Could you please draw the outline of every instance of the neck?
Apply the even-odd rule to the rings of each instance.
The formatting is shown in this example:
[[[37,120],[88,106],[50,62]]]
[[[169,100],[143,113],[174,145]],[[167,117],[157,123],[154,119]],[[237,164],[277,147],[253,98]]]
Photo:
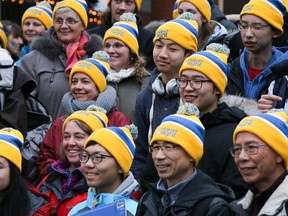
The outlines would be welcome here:
[[[268,63],[272,56],[272,50],[270,49],[269,51],[265,52],[265,51],[257,53],[249,53],[249,57],[248,62],[250,68],[257,69],[263,69],[267,67]]]
[[[172,79],[178,78],[178,71],[177,73],[173,73],[165,74],[162,73],[161,77],[162,79],[163,84],[165,85]]]
[[[120,176],[116,179],[116,180],[108,185],[104,185],[99,187],[95,187],[97,192],[97,194],[102,193],[112,193],[122,184],[122,180]]]

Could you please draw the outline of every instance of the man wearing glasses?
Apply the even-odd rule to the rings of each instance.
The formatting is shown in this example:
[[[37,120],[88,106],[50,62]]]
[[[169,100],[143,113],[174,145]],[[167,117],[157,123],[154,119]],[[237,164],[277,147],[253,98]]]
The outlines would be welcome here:
[[[225,187],[225,192],[208,176],[196,167],[203,154],[203,149],[204,133],[205,129],[198,118],[199,112],[197,108],[192,103],[186,103],[179,107],[177,114],[170,115],[164,118],[162,122],[155,131],[149,145],[155,167],[156,167],[160,180],[155,184],[151,185],[149,191],[144,194],[141,199],[138,206],[136,215],[207,215],[228,216],[232,214],[228,204],[233,198],[233,193],[230,188]]]
[[[288,194],[288,180],[287,176],[288,162],[288,117],[287,112],[280,110],[271,110],[271,113],[260,114],[244,118],[238,125],[235,130],[233,137],[234,141],[234,145],[231,149],[231,155],[233,156],[239,171],[243,177],[245,182],[250,185],[250,189],[245,196],[241,199],[230,204],[237,215],[287,215],[288,211],[288,204],[287,200]]]
[[[179,72],[179,77],[177,81],[179,88],[181,103],[193,103],[200,110],[200,120],[205,128],[204,154],[197,167],[214,179],[214,181],[227,185],[232,188],[237,198],[241,197],[246,193],[247,189],[246,185],[238,171],[229,152],[229,148],[233,145],[232,135],[234,130],[237,125],[246,115],[243,111],[238,108],[228,105],[224,102],[219,102],[220,97],[222,101],[225,97],[222,98],[227,84],[227,78],[229,71],[227,64],[227,60],[229,53],[229,49],[223,45],[214,43],[208,46],[206,51],[197,52],[185,60]],[[258,107],[255,101],[255,107]]]
[[[268,87],[275,75],[271,70],[271,66],[280,62],[287,58],[288,53],[282,54],[284,53],[277,48],[272,46],[273,38],[277,38],[283,34],[283,17],[286,11],[285,5],[279,0],[252,0],[244,6],[240,14],[240,18],[239,27],[243,43],[245,48],[240,57],[231,62],[230,68],[231,69],[226,90],[227,94],[240,95],[249,98],[258,100],[262,94],[267,93]]]

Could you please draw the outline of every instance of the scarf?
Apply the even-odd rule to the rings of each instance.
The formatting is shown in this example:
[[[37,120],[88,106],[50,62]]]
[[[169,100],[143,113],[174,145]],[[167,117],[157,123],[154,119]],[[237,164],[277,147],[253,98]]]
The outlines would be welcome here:
[[[116,101],[117,97],[116,91],[113,87],[109,86],[107,86],[105,90],[101,93],[99,95],[97,99],[92,101],[79,101],[74,99],[71,91],[65,94],[62,99],[62,108],[65,114],[69,115],[78,110],[86,110],[88,106],[93,105],[99,106],[107,111],[107,115],[116,105]]]
[[[127,69],[123,69],[118,72],[116,72],[116,71],[112,69],[110,70],[108,76],[107,74],[106,79],[108,82],[115,83],[119,83],[124,79],[134,76],[135,76],[136,72],[134,67]]]
[[[84,51],[84,46],[88,41],[88,33],[85,31],[84,31],[81,36],[80,40],[77,42],[68,44],[68,45],[66,48],[67,59],[66,64],[66,68],[65,72],[68,77],[70,72],[70,71],[75,63],[81,59],[86,53],[85,49]]]

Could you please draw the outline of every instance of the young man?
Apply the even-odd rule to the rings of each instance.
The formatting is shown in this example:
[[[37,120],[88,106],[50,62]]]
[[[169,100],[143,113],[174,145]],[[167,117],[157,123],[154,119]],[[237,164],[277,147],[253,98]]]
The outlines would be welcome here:
[[[141,6],[142,0],[108,0],[107,3],[108,7],[108,11],[103,14],[103,21],[101,25],[94,28],[88,30],[88,34],[97,34],[104,38],[105,32],[110,28],[111,28],[114,23],[120,21],[120,16],[124,13],[130,12],[135,13],[139,12]],[[140,54],[146,58],[146,67],[151,70],[153,70],[155,66],[153,60],[152,55],[153,49],[153,45],[152,40],[153,42],[154,33],[147,30],[143,28],[141,18],[139,15],[136,15],[139,35],[138,40],[139,46],[139,50]]]
[[[288,204],[287,200],[288,194],[288,179],[287,175],[288,165],[288,126],[288,114],[282,110],[274,110],[273,112],[246,117],[241,121],[235,130],[233,138],[234,140],[234,145],[231,151],[237,166],[246,183],[252,187],[243,198],[232,203],[231,206],[236,213],[235,215],[249,215],[253,216],[260,215],[287,215]]]
[[[150,143],[150,150],[152,154],[153,161],[158,173],[160,180],[145,193],[141,199],[137,209],[137,215],[219,215],[232,215],[228,202],[234,198],[231,195],[223,192],[219,186],[208,176],[201,171],[195,168],[203,155],[204,127],[196,115],[200,113],[193,104],[187,103],[179,107],[179,113],[165,117],[162,122],[157,128]],[[227,188],[226,193],[232,190]]]
[[[272,46],[273,38],[276,38],[283,34],[283,17],[286,11],[285,5],[279,0],[252,0],[244,6],[240,14],[240,21],[239,26],[242,40],[244,44],[245,48],[243,52],[239,58],[232,62],[230,66],[231,70],[226,91],[229,94],[245,96],[246,98],[259,99],[261,95],[266,92],[271,81],[272,72],[270,67],[280,62],[287,57],[288,53],[283,54],[280,50]]]
[[[155,37],[153,41],[154,43],[153,56],[156,66],[151,75],[149,83],[143,91],[139,93],[136,100],[134,124],[139,128],[139,134],[136,140],[136,152],[132,167],[132,171],[136,178],[138,178],[140,172],[143,173],[143,180],[149,182],[154,181],[149,179],[149,173],[144,174],[143,169],[148,153],[148,143],[152,136],[153,132],[163,119],[165,117],[176,112],[179,106],[179,98],[178,87],[175,78],[177,78],[179,70],[186,57],[197,51],[197,39],[198,35],[197,30],[197,23],[193,20],[193,14],[187,13],[180,16],[176,19],[169,21],[162,25],[157,29]],[[149,168],[150,164],[146,166]]]

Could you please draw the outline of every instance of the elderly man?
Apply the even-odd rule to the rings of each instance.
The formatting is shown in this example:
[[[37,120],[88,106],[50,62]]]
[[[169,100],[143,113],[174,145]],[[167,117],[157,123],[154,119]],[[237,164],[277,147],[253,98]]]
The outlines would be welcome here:
[[[288,179],[287,175],[288,163],[288,125],[288,114],[280,109],[279,112],[274,112],[250,116],[243,119],[236,128],[234,134],[234,145],[231,150],[231,153],[240,172],[247,184],[251,185],[251,188],[243,198],[237,201],[234,201],[231,205],[234,211],[239,215],[287,215],[288,207]]]

